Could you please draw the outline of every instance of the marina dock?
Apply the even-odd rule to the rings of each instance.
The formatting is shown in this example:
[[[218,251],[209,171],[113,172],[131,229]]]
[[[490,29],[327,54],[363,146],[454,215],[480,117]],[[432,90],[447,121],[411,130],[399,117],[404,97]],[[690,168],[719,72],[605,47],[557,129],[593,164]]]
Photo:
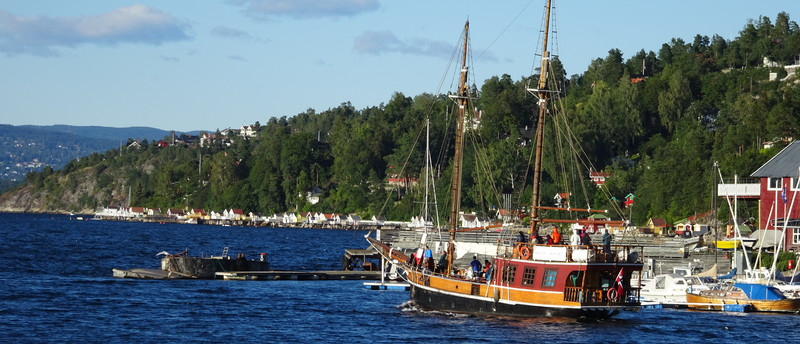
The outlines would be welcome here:
[[[269,271],[239,271],[217,272],[215,277],[227,280],[380,280],[381,275],[381,271],[345,271],[341,270],[327,271],[294,271],[273,270]]]
[[[642,302],[641,304],[642,309],[661,309],[665,308],[684,309],[688,308],[690,306],[701,306],[705,307],[709,310],[713,310],[714,307],[718,308],[722,306],[724,312],[745,313],[755,311],[751,304],[747,302],[739,303],[728,303],[724,304],[710,303],[699,303],[677,302]]]
[[[366,289],[373,290],[410,290],[410,284],[403,282],[365,282],[364,285]]]

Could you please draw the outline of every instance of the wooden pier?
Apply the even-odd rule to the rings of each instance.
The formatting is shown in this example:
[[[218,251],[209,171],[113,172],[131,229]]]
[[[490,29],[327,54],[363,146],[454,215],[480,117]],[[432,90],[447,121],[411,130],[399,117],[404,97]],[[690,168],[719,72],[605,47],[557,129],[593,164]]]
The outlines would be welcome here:
[[[410,290],[410,284],[402,282],[390,282],[364,282],[365,289],[376,290]]]
[[[381,276],[381,271],[341,271],[337,270],[331,271],[294,271],[273,270],[269,271],[239,271],[217,272],[215,277],[227,280],[379,280]]]
[[[719,310],[720,306],[723,306],[722,311],[726,312],[741,313],[745,313],[754,311],[752,304],[748,303],[723,304],[713,303],[695,303],[681,302],[659,301],[646,302],[642,301],[640,306],[644,309],[661,309],[665,308],[680,309],[686,309],[690,306],[700,306],[705,307],[709,310]],[[699,310],[704,310],[701,308],[695,308]]]

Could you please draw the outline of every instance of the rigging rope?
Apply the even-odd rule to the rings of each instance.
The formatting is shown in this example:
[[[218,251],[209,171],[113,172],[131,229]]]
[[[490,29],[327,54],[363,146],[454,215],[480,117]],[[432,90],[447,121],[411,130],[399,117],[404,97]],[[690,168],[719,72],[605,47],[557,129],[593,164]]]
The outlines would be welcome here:
[[[505,33],[511,26],[525,11],[530,5],[533,1],[534,0],[531,0],[523,7],[517,15],[495,38],[481,53],[476,60],[480,60],[480,59],[489,49],[492,45],[498,41],[501,36],[505,34]]]

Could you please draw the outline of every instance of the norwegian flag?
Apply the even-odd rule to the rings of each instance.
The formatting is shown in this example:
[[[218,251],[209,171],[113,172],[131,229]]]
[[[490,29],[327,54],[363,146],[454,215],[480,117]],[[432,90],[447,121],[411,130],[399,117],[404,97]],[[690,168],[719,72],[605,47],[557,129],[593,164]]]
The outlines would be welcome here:
[[[787,202],[786,188],[784,187],[782,190],[781,194],[781,198],[782,198],[784,204],[788,203]]]
[[[621,267],[618,275],[616,279],[616,283],[619,294],[621,295],[623,290],[623,286],[622,282],[623,278],[623,270]]]

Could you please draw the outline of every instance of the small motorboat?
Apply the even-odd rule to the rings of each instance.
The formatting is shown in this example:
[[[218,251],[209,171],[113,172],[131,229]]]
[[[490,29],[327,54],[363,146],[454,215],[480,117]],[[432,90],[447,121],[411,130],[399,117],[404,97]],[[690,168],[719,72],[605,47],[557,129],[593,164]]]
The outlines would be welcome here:
[[[665,274],[656,275],[652,280],[644,281],[640,294],[642,302],[650,302],[676,306],[686,305],[686,290],[695,291],[707,290],[711,289],[701,277],[683,275],[675,273]]]

